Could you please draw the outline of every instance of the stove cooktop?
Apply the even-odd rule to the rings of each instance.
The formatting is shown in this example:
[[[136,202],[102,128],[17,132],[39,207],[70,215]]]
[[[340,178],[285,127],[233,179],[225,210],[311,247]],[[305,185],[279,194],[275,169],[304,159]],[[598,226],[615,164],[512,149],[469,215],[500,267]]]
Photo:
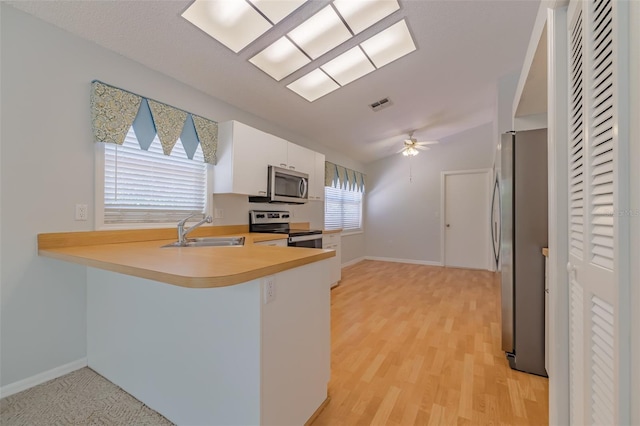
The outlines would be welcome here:
[[[253,210],[249,212],[250,232],[288,234],[290,237],[322,234],[321,230],[300,229],[290,228],[290,212],[286,211],[263,211]]]

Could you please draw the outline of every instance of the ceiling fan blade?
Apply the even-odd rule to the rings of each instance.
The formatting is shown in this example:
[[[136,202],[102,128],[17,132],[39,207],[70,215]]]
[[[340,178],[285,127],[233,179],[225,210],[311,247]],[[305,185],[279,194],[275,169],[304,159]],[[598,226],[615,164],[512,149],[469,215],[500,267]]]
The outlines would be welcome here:
[[[420,142],[416,142],[416,145],[432,145],[440,143],[437,141],[422,141]]]
[[[407,149],[406,147],[404,148],[403,148],[396,152],[396,154],[401,153]]]
[[[417,145],[413,148],[417,148],[416,149],[425,151],[431,149],[428,147],[423,146],[419,145]]]

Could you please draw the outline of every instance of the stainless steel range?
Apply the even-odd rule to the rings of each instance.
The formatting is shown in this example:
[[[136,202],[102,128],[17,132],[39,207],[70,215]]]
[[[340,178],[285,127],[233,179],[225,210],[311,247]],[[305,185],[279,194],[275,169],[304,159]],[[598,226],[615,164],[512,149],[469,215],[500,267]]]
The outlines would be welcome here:
[[[322,248],[322,230],[294,229],[290,227],[290,223],[291,215],[289,211],[274,211],[252,210],[249,212],[250,232],[271,233],[288,234],[288,246],[295,247]]]

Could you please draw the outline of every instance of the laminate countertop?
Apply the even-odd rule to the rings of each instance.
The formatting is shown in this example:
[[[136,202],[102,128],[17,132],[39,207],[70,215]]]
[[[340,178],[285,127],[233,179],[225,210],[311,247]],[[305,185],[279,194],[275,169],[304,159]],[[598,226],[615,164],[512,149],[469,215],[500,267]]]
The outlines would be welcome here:
[[[162,246],[174,242],[175,239],[158,239],[138,241],[111,242],[115,237],[104,238],[100,236],[93,239],[98,244],[91,244],[83,233],[71,233],[69,234],[42,234],[38,236],[39,248],[39,255],[47,257],[184,287],[197,288],[210,288],[234,285],[335,256],[336,251],[294,247],[285,247],[254,245],[254,242],[282,239],[281,235],[249,233],[241,233],[217,234],[217,236],[242,236],[246,238],[244,246],[211,247],[180,247],[162,248]],[[85,233],[95,237],[95,232]]]

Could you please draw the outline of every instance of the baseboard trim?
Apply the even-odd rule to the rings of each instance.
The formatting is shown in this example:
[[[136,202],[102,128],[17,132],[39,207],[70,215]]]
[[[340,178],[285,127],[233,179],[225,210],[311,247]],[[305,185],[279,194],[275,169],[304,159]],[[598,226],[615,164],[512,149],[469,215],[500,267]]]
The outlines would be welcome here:
[[[38,374],[16,382],[0,387],[0,398],[4,398],[48,381],[59,377],[87,366],[89,364],[86,357]]]
[[[366,256],[365,259],[368,260],[381,261],[401,263],[416,264],[420,265],[433,266],[443,266],[441,262],[426,261],[410,259],[393,258],[381,257]]]
[[[356,258],[341,264],[341,268],[345,268],[345,267],[353,265],[367,259],[367,258],[363,256],[363,257]]]
[[[326,407],[329,403],[331,398],[328,394],[326,398],[312,415],[305,423],[304,426],[308,426],[312,425],[314,421],[318,418],[321,413]]]

